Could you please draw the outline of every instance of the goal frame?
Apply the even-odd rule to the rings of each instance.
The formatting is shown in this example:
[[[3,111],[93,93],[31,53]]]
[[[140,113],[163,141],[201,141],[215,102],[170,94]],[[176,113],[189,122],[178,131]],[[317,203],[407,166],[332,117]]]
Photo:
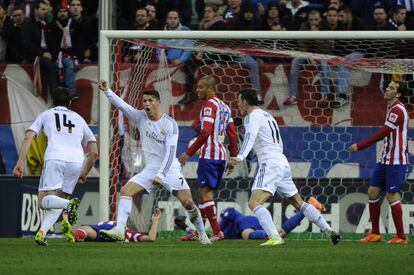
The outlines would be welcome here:
[[[135,38],[146,39],[215,39],[219,40],[240,39],[282,39],[297,40],[322,39],[320,40],[357,39],[371,40],[380,39],[414,39],[414,31],[406,31],[402,32],[394,31],[319,31],[249,31],[159,31],[119,31],[101,30],[99,38],[99,79],[104,79],[111,83],[112,79],[110,70],[111,66],[111,50],[110,43],[111,39],[131,39]],[[99,196],[99,220],[108,220],[109,216],[109,185],[110,175],[109,166],[110,162],[109,158],[110,148],[110,104],[103,93],[99,93],[99,141],[100,163]]]

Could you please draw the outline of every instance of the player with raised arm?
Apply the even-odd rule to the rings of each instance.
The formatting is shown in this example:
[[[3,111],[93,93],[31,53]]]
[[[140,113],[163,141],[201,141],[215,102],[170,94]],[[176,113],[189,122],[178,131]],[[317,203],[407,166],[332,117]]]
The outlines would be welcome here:
[[[45,237],[48,231],[58,219],[64,209],[68,211],[68,221],[61,225],[71,231],[71,225],[75,224],[77,219],[77,208],[79,204],[79,198],[66,199],[72,194],[78,180],[82,183],[86,180],[87,175],[94,164],[98,157],[98,151],[95,138],[92,132],[82,117],[75,112],[68,109],[70,105],[71,101],[69,93],[66,88],[58,87],[52,92],[52,98],[54,107],[41,113],[26,131],[25,136],[20,148],[19,157],[13,172],[16,177],[23,177],[26,165],[26,155],[34,138],[43,130],[48,139],[48,143],[45,154],[45,163],[40,180],[38,198],[40,207],[46,211],[40,228],[35,237],[35,241],[38,245],[47,246],[47,241]],[[88,154],[87,159],[83,166],[84,158],[84,152],[82,144],[87,144]],[[71,237],[64,234],[67,238]]]
[[[136,109],[125,102],[110,89],[105,81],[101,80],[98,84],[99,89],[105,94],[111,103],[119,109],[135,124],[141,135],[142,139],[142,146],[146,164],[143,170],[138,174],[132,177],[121,189],[121,194],[117,211],[117,223],[115,227],[109,230],[101,230],[101,237],[123,242],[127,220],[131,212],[132,204],[132,198],[139,194],[146,192],[151,193],[155,185],[161,184],[177,198],[186,210],[190,220],[200,233],[200,243],[205,244],[211,244],[206,234],[200,211],[196,206],[192,198],[189,186],[180,171],[181,167],[176,157],[176,153],[178,138],[178,126],[175,120],[160,110],[160,96],[158,92],[152,89],[143,91],[143,105],[144,109]]]
[[[258,158],[258,171],[252,187],[252,192],[248,204],[249,208],[253,211],[269,238],[269,240],[261,245],[279,245],[285,243],[279,234],[273,221],[270,212],[263,205],[269,198],[273,197],[276,191],[283,197],[287,199],[292,206],[298,211],[302,212],[307,219],[317,225],[325,233],[329,235],[334,245],[338,244],[341,240],[341,236],[333,231],[329,225],[317,209],[312,205],[303,201],[292,179],[290,166],[283,152],[283,144],[277,123],[271,115],[258,107],[258,103],[255,89],[244,89],[239,92],[238,103],[241,114],[245,115],[244,122],[245,131],[243,144],[237,157],[230,158],[230,167],[234,166],[243,161],[253,148]]]
[[[237,154],[237,142],[236,129],[231,116],[231,111],[228,105],[226,104],[216,96],[217,87],[214,76],[204,76],[198,81],[197,88],[197,92],[199,99],[206,100],[200,111],[199,118],[195,121],[199,122],[201,130],[193,144],[184,152],[180,156],[178,159],[183,166],[190,157],[200,150],[197,172],[199,201],[199,207],[204,221],[208,219],[213,230],[213,234],[209,239],[213,241],[225,239],[220,227],[217,218],[216,208],[214,200],[214,192],[218,187],[226,167],[226,149],[223,143],[227,134],[229,141],[230,156],[235,157]],[[194,232],[180,239],[183,240],[190,240],[196,238],[198,233]]]
[[[380,242],[384,239],[379,230],[380,210],[381,210],[380,195],[381,191],[385,190],[387,199],[390,205],[393,219],[397,233],[388,243],[408,244],[408,240],[404,232],[400,192],[402,186],[405,180],[409,160],[408,153],[408,130],[409,116],[405,107],[399,99],[403,97],[405,92],[405,86],[402,82],[391,81],[385,90],[384,97],[387,103],[387,108],[386,119],[384,125],[380,130],[361,142],[352,144],[349,148],[350,153],[356,152],[366,148],[380,140],[384,140],[383,145],[382,154],[376,166],[372,176],[368,190],[369,208],[370,218],[372,226],[371,232],[359,242],[363,243]]]
[[[108,221],[106,222],[101,222],[97,224],[93,225],[84,225],[75,230],[72,234],[75,241],[79,242],[86,241],[106,241],[101,238],[100,231],[103,230],[108,230],[114,228],[116,225],[116,221]],[[159,220],[161,216],[161,210],[157,207],[153,212],[151,219],[151,225],[148,233],[146,234],[139,232],[137,232],[127,228],[125,232],[125,237],[124,242],[152,242],[156,241]],[[63,215],[64,220],[67,219],[67,215]]]

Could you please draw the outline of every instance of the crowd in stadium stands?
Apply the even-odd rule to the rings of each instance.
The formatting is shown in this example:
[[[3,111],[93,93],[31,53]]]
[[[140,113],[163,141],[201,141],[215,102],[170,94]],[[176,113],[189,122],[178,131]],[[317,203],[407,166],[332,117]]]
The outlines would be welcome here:
[[[118,30],[270,30],[276,31],[289,30],[394,30],[402,31],[414,29],[414,0],[307,0],[182,0],[136,0],[134,1],[113,1],[116,8],[116,19],[113,25]],[[69,90],[73,99],[78,99],[75,86],[75,76],[80,63],[97,62],[98,30],[98,0],[0,0],[0,61],[10,63],[33,63],[41,73],[39,74],[51,90],[58,85],[65,85]],[[349,93],[348,80],[350,72],[348,68],[338,68],[338,76],[336,88],[336,99],[331,107],[338,108],[347,102]],[[172,50],[167,53],[168,62],[176,64],[183,63],[186,71],[193,71],[191,60],[200,60],[203,56],[203,52],[193,53],[186,51]],[[257,90],[260,101],[259,65],[261,61],[252,56],[242,56],[237,62],[249,70],[252,86]],[[309,60],[295,58],[292,62],[291,71],[290,96],[285,100],[284,105],[297,104],[297,83],[300,66]],[[327,63],[310,61],[321,70],[321,97],[320,106],[325,106],[329,87],[327,73],[329,69]],[[338,45],[333,48],[322,47],[325,53],[333,52],[344,57],[359,58],[365,54],[349,47],[342,49]],[[187,82],[186,96],[179,102],[183,105],[196,99],[192,88],[194,80],[189,72]],[[316,51],[320,52],[320,48],[308,43],[301,45],[305,50],[312,52]]]

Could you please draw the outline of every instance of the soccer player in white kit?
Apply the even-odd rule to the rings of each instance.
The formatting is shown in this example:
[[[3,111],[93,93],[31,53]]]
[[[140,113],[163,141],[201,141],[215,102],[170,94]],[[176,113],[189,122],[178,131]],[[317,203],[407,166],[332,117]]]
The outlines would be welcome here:
[[[250,151],[254,149],[258,159],[258,171],[252,187],[252,192],[248,204],[249,208],[253,211],[270,240],[260,245],[279,245],[285,243],[279,234],[273,221],[270,212],[263,205],[269,198],[273,197],[276,191],[283,197],[287,199],[297,211],[301,211],[308,220],[316,224],[322,231],[330,236],[334,245],[340,242],[341,236],[333,231],[321,214],[313,205],[303,201],[292,179],[291,170],[288,162],[283,152],[283,144],[277,123],[270,114],[258,107],[258,103],[255,89],[244,89],[239,92],[238,104],[241,114],[245,115],[244,122],[245,133],[244,134],[244,141],[237,157],[231,157],[229,165],[230,169],[246,158]]]
[[[32,142],[36,135],[43,130],[48,139],[48,143],[44,158],[45,162],[40,180],[38,198],[40,208],[44,209],[45,213],[40,230],[36,233],[35,241],[38,245],[47,246],[46,236],[47,232],[54,224],[60,216],[64,209],[68,210],[68,222],[62,222],[62,228],[68,241],[74,241],[73,234],[67,232],[72,232],[71,225],[76,224],[77,216],[76,210],[79,204],[79,199],[75,198],[68,200],[67,197],[71,195],[78,181],[84,182],[90,170],[93,166],[98,157],[98,151],[95,137],[83,118],[75,112],[68,109],[71,102],[69,93],[66,88],[58,87],[52,92],[52,98],[54,107],[41,113],[27,130],[19,152],[19,157],[13,172],[16,177],[22,177],[24,173],[26,165],[26,156]],[[84,164],[84,152],[82,144],[87,144],[88,152],[88,156]]]
[[[142,139],[142,146],[144,154],[145,164],[145,169],[130,179],[121,189],[121,194],[117,211],[117,226],[110,230],[101,230],[100,233],[103,238],[119,241],[123,241],[127,221],[131,212],[132,204],[132,198],[141,193],[146,192],[151,193],[155,185],[161,184],[169,191],[176,196],[186,210],[190,220],[200,233],[200,242],[203,244],[211,244],[206,234],[200,211],[193,201],[189,187],[185,179],[181,173],[181,167],[176,157],[176,153],[178,138],[178,126],[175,120],[161,111],[160,106],[160,98],[159,93],[155,90],[145,90],[143,93],[143,110],[134,108],[126,103],[111,90],[108,87],[106,82],[102,80],[98,84],[99,89],[104,93],[112,104],[118,108],[135,124],[139,131]]]

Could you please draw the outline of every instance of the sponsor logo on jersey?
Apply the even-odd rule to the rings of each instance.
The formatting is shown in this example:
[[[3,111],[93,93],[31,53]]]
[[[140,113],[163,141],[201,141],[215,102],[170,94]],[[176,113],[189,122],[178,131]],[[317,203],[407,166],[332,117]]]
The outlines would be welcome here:
[[[398,115],[394,114],[396,113],[391,113],[389,117],[389,121],[393,122],[394,123],[397,121]]]
[[[211,116],[212,112],[213,111],[211,107],[205,107],[203,111],[204,114],[202,115],[207,116]]]

